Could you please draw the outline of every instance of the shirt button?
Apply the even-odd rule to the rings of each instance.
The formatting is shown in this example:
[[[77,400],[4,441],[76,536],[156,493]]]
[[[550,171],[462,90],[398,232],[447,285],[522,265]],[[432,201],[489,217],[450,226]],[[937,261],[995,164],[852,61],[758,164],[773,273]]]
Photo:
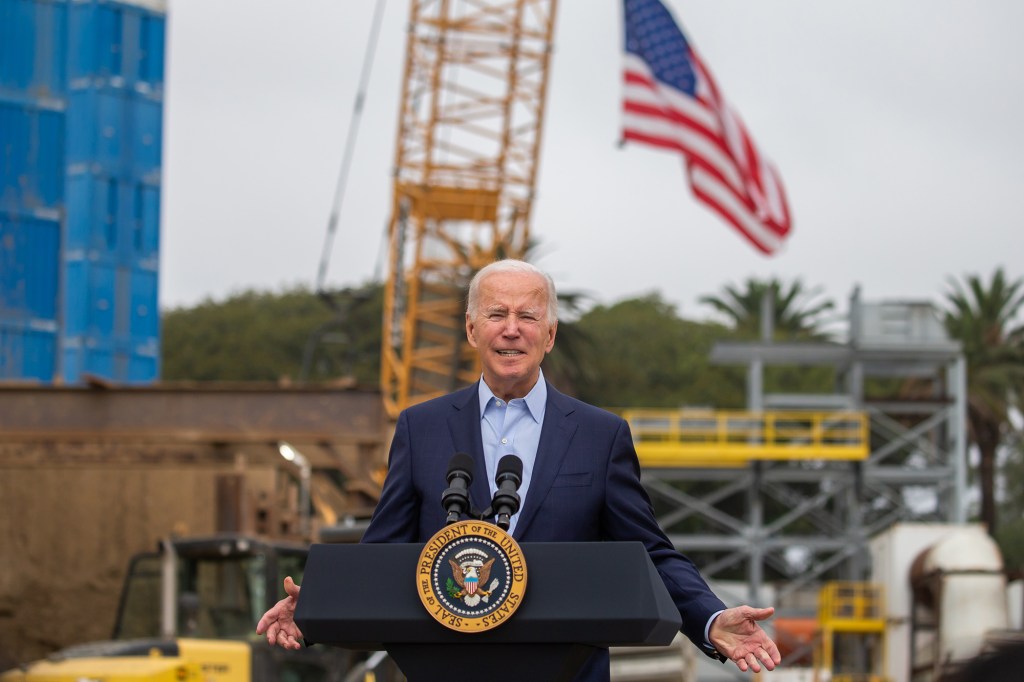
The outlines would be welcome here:
[[[508,442],[508,438],[502,438],[501,441],[502,444],[507,444]]]
[[[503,407],[504,405],[503,401],[500,400],[496,400],[496,405],[499,407]]]

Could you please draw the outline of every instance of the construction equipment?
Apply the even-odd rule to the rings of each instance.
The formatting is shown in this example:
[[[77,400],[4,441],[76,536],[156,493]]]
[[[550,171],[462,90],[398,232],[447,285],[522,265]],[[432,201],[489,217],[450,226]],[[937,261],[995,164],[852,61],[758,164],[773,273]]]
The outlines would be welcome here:
[[[236,535],[164,541],[158,551],[136,555],[130,564],[111,641],[75,645],[38,661],[0,675],[0,682],[87,682],[168,681],[240,682],[280,680],[321,680],[325,682],[399,679],[390,676],[393,666],[367,673],[366,657],[358,653],[330,647],[315,647],[294,651],[269,646],[264,638],[255,635],[255,625],[262,613],[283,596],[282,580],[288,574],[300,582],[308,550],[307,546]]]
[[[479,377],[479,369],[464,334],[464,294],[474,271],[501,257],[522,258],[529,245],[529,227],[536,176],[557,0],[480,0],[466,3],[411,3],[396,149],[381,360],[381,384],[386,411],[394,419],[403,408],[469,384]]]

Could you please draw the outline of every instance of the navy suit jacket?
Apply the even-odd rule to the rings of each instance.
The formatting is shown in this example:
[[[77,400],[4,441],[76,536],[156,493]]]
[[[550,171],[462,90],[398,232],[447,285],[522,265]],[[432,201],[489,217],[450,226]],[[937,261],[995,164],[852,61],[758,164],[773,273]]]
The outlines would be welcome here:
[[[726,606],[713,594],[693,563],[674,548],[655,520],[650,500],[640,481],[640,467],[627,423],[615,415],[560,393],[548,383],[546,408],[532,479],[512,537],[521,542],[612,541],[642,541],[679,610],[682,620],[682,632],[708,655],[716,655],[704,643],[704,628],[712,615]],[[461,451],[473,457],[476,468],[470,490],[472,508],[482,510],[489,506],[490,498],[481,433],[478,385],[408,408],[399,415],[389,457],[389,468],[382,495],[362,541],[424,543],[445,525],[446,513],[440,503],[442,491],[447,487],[447,468],[452,455]],[[608,680],[607,651],[589,661],[578,680]]]

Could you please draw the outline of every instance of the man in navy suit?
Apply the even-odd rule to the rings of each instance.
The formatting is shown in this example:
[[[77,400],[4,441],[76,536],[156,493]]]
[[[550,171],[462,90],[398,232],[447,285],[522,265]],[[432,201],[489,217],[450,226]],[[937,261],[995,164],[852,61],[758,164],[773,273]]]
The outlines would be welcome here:
[[[512,517],[510,530],[517,542],[574,541],[642,541],[681,614],[683,633],[710,657],[733,660],[741,671],[772,670],[781,660],[778,648],[757,623],[772,616],[774,608],[726,607],[711,591],[691,561],[675,550],[656,522],[649,499],[640,482],[638,460],[626,422],[615,415],[559,393],[545,381],[540,365],[554,344],[557,328],[557,299],[552,278],[526,262],[503,259],[481,269],[470,285],[466,317],[466,335],[481,360],[482,376],[478,384],[404,410],[399,417],[391,447],[388,473],[380,500],[362,542],[425,542],[445,525],[446,514],[440,502],[450,456],[460,451],[472,455],[476,470],[488,475],[474,477],[470,493],[473,508],[484,509],[492,498],[498,459],[509,453],[522,458],[521,510]],[[302,636],[292,619],[300,587],[286,579],[287,597],[266,613],[256,628],[270,643],[297,649]],[[599,681],[609,679],[608,652],[602,649],[589,660],[576,680]]]

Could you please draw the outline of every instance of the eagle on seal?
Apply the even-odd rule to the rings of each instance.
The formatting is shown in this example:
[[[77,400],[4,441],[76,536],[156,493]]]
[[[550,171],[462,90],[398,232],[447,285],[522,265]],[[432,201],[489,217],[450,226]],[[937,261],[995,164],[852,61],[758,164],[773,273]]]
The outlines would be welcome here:
[[[478,592],[485,597],[490,594],[479,586],[487,584],[495,557],[485,562],[474,560],[466,561],[461,564],[453,559],[449,559],[455,581],[463,592],[471,596]]]

